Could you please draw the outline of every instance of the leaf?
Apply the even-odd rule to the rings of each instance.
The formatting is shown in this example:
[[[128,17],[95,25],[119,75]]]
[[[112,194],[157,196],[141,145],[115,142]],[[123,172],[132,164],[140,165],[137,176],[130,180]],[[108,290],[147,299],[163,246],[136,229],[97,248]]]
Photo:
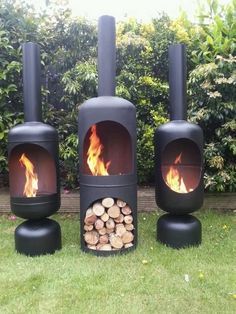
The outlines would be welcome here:
[[[214,44],[213,38],[209,35],[208,35],[206,39],[208,44],[213,46]]]
[[[214,19],[216,23],[219,30],[221,31],[223,27],[223,22],[221,18],[217,15],[217,17],[216,15]]]
[[[213,9],[214,14],[216,14],[218,9],[218,0],[213,0],[211,5],[212,7],[212,11]]]

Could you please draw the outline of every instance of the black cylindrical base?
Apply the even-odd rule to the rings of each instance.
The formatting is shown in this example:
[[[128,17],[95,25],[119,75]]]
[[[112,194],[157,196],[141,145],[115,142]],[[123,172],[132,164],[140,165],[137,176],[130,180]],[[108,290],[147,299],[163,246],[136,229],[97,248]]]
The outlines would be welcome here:
[[[19,225],[15,230],[15,247],[17,252],[23,254],[30,256],[36,256],[55,253],[55,251],[61,249],[61,229],[59,224],[55,221],[51,219],[46,218],[38,220],[28,220]]]
[[[179,215],[165,214],[159,218],[157,224],[157,240],[166,245],[174,248],[178,249],[191,246],[197,246],[201,244],[201,222],[195,217],[191,215]]]

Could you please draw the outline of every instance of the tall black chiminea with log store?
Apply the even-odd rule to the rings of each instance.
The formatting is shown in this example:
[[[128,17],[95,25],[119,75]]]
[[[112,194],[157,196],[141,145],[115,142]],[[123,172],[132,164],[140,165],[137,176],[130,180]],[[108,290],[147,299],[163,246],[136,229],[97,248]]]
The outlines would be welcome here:
[[[201,223],[196,217],[187,214],[195,211],[201,207],[203,202],[203,134],[200,127],[186,121],[186,54],[184,45],[177,44],[169,46],[169,70],[170,104],[170,114],[171,122],[165,124],[158,128],[155,134],[155,152],[156,174],[156,201],[159,207],[165,211],[170,212],[160,217],[157,223],[157,239],[161,242],[169,246],[176,248],[198,245],[201,243]]]
[[[56,221],[46,218],[57,211],[60,205],[59,167],[58,156],[58,136],[56,130],[52,127],[41,122],[42,118],[41,108],[40,57],[39,46],[34,43],[23,44],[23,78],[24,100],[24,109],[25,123],[12,128],[9,133],[8,140],[9,170],[10,192],[10,200],[12,212],[16,215],[22,218],[29,219],[18,226],[15,231],[15,245],[17,252],[32,256],[44,254],[50,254],[61,248],[61,230],[59,225]]]
[[[134,105],[128,101],[114,96],[115,92],[115,19],[110,16],[103,16],[99,19],[98,32],[98,72],[99,76],[98,89],[99,97],[90,99],[80,106],[79,115],[79,135],[80,175],[80,213],[81,235],[81,247],[83,251],[105,256],[122,252],[126,252],[134,248],[137,243],[137,203],[136,170],[136,111]]]

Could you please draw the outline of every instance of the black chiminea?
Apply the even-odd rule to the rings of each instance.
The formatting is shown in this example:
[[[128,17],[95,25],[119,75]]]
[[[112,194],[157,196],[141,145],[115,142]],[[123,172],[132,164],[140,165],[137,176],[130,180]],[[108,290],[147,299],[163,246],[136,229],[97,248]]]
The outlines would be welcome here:
[[[16,215],[22,218],[29,219],[18,226],[15,231],[15,245],[17,252],[32,256],[44,254],[51,254],[61,248],[61,230],[59,225],[56,221],[46,218],[57,211],[60,206],[60,193],[59,172],[58,149],[58,136],[56,130],[52,127],[41,122],[42,120],[41,104],[40,61],[40,53],[38,44],[28,42],[23,45],[23,79],[24,101],[24,109],[25,123],[21,125],[16,126],[10,130],[8,137],[9,172],[10,192],[10,200],[12,212]]]
[[[201,244],[201,223],[196,217],[187,214],[195,211],[201,207],[203,202],[203,133],[200,127],[186,121],[187,112],[186,97],[186,57],[185,46],[180,44],[169,46],[169,76],[170,98],[170,114],[171,122],[167,123],[156,130],[155,137],[155,148],[156,202],[160,208],[169,213],[160,217],[157,224],[157,239],[161,242],[169,246],[176,248],[197,245]]]
[[[115,92],[115,61],[116,57],[115,46],[115,19],[110,16],[103,16],[99,18],[98,31],[98,93],[99,97],[90,99],[81,105],[79,111],[79,142],[80,170],[80,214],[81,236],[81,249],[86,252],[92,252],[96,255],[105,256],[128,251],[134,249],[137,244],[137,189],[136,166],[136,111],[134,105],[128,101],[114,96]]]

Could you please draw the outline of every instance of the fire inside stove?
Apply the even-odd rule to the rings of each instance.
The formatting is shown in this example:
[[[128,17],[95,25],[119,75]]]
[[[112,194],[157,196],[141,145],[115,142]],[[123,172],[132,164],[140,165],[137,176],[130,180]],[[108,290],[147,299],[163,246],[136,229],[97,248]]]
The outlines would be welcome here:
[[[192,188],[188,188],[185,183],[184,178],[180,173],[180,172],[177,167],[178,164],[182,165],[181,164],[181,159],[182,153],[180,153],[176,158],[174,162],[174,165],[170,166],[169,170],[166,176],[166,180],[165,181],[168,186],[174,191],[178,193],[188,193],[192,191],[194,190]]]
[[[26,197],[36,197],[36,196],[38,189],[38,177],[37,173],[34,172],[34,166],[30,160],[26,157],[25,153],[24,152],[19,160],[19,161],[24,168],[25,166],[25,176],[26,180],[23,193]]]
[[[103,121],[105,122],[100,122],[91,126],[88,131],[85,138],[84,145],[84,154],[83,158],[84,162],[84,170],[85,174],[96,176],[121,175],[132,173],[132,153],[131,140],[130,136],[128,132],[121,124],[111,121]]]
[[[194,143],[189,140],[185,139],[181,139],[172,142],[168,144],[163,154],[163,159],[162,172],[163,178],[167,186],[173,191],[177,193],[189,193],[193,191],[198,185],[200,180],[201,172],[201,164],[200,153],[197,147]]]
[[[105,163],[102,156],[103,151],[104,147],[101,142],[100,139],[97,134],[97,128],[94,124],[91,128],[91,136],[89,137],[90,145],[87,154],[88,158],[87,159],[87,163],[92,174],[93,175],[109,175],[108,170],[109,167],[111,163],[111,161],[109,161]]]

